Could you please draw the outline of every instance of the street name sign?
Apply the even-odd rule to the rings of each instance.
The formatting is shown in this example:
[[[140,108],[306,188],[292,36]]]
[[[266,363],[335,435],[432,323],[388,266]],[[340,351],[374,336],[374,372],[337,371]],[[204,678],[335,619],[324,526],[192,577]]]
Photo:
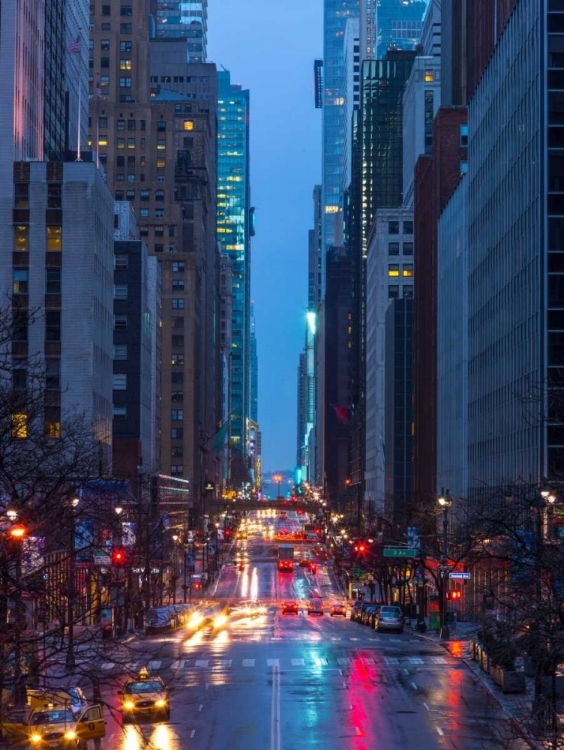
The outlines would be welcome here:
[[[398,548],[388,547],[383,550],[383,557],[404,558],[412,558],[417,556],[417,550],[410,548]]]
[[[450,572],[449,574],[449,578],[451,579],[455,579],[470,580],[471,578],[471,573],[467,572]]]

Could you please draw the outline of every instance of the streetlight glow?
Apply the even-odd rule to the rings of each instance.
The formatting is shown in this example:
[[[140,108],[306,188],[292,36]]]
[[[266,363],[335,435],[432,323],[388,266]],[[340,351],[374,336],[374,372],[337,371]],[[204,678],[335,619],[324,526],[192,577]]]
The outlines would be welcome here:
[[[114,509],[116,514],[119,516],[121,515],[123,511],[123,507],[118,505]]]
[[[13,522],[17,520],[18,514],[16,510],[14,509],[9,509],[5,512],[8,518],[11,522]]]
[[[9,533],[12,538],[18,540],[22,540],[27,534],[27,528],[22,524],[16,524],[10,528]]]

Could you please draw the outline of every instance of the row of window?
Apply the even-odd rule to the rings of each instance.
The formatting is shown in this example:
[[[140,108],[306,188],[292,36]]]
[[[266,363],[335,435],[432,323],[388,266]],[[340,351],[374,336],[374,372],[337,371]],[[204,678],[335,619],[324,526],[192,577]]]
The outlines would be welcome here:
[[[134,6],[126,4],[128,5],[120,5],[120,16],[125,17],[131,17],[133,14],[132,10]],[[111,5],[101,5],[101,16],[111,16]],[[90,15],[94,16],[96,12],[95,5],[91,3],[90,8]]]
[[[400,222],[397,220],[393,220],[388,222],[388,234],[393,235],[400,234]],[[413,235],[413,220],[403,221],[402,233]]]
[[[400,242],[393,242],[388,244],[388,251],[390,256],[396,256],[400,254]],[[402,255],[413,255],[413,242],[404,242],[402,245]]]
[[[13,293],[20,295],[28,295],[29,289],[29,268],[13,268]],[[61,268],[47,268],[45,273],[46,279],[45,293],[49,295],[61,295]]]
[[[12,437],[16,439],[26,439],[28,436],[28,415],[22,412],[20,413],[15,413],[12,415],[11,428]],[[60,434],[61,428],[60,421],[44,421],[44,437],[49,438],[56,439],[60,438]]]
[[[60,252],[62,248],[62,226],[46,226],[46,249],[51,252],[55,251]],[[14,251],[29,252],[29,225],[14,225]]]
[[[119,65],[119,69],[123,71],[132,71],[132,60],[129,58],[120,58]],[[100,60],[100,67],[102,70],[106,70],[110,68],[110,57],[102,57]],[[89,70],[94,70],[94,59],[89,57]],[[109,79],[107,79],[109,83]]]
[[[132,189],[127,191],[119,190],[115,190],[115,197],[116,201],[124,201],[122,200],[133,201],[136,197],[136,191]],[[147,189],[143,189],[139,191],[139,201],[149,201],[151,191]],[[154,190],[154,201],[165,201],[165,191],[161,189]]]
[[[132,41],[120,41],[119,50],[120,48],[120,53],[132,53]],[[100,47],[102,51],[109,51],[110,47],[111,39],[102,39],[100,42]],[[90,38],[89,41],[89,50],[94,50],[94,39]],[[106,30],[110,31],[112,27],[101,30]]]
[[[388,290],[388,297],[391,299],[403,297],[404,298],[412,298],[414,289],[413,285],[389,285]]]
[[[388,264],[388,277],[399,277],[400,275],[404,277],[413,277],[413,264],[403,264],[400,271],[400,264]]]

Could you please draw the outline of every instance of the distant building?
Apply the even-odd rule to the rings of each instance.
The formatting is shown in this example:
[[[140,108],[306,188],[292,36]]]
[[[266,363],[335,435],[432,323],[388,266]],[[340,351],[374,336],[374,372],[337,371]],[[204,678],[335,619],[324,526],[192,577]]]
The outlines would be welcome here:
[[[250,363],[250,373],[249,384],[250,388],[249,403],[249,408],[250,418],[254,423],[258,423],[258,366],[259,368],[257,347],[256,328],[254,314],[254,304],[251,302],[250,335],[249,351]]]
[[[389,50],[414,50],[420,42],[424,16],[427,8],[427,0],[360,0],[360,31],[361,61],[372,59],[383,59]]]
[[[207,36],[208,0],[185,0],[181,1],[175,0],[157,0],[156,7],[156,37],[166,39],[176,39],[181,38],[186,39],[186,56],[185,61],[191,63],[205,63],[207,59]]]

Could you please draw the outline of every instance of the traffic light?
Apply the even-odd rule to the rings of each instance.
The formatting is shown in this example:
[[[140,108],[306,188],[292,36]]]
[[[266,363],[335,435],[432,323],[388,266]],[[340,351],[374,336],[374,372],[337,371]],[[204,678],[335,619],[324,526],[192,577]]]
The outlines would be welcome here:
[[[452,590],[447,592],[446,595],[447,600],[457,600],[461,599],[461,591],[456,590]]]
[[[361,542],[356,544],[354,549],[357,554],[363,554],[366,552],[366,548],[364,544],[364,543]]]
[[[112,563],[117,566],[123,566],[126,561],[126,556],[124,550],[121,548],[115,548],[112,553]]]

